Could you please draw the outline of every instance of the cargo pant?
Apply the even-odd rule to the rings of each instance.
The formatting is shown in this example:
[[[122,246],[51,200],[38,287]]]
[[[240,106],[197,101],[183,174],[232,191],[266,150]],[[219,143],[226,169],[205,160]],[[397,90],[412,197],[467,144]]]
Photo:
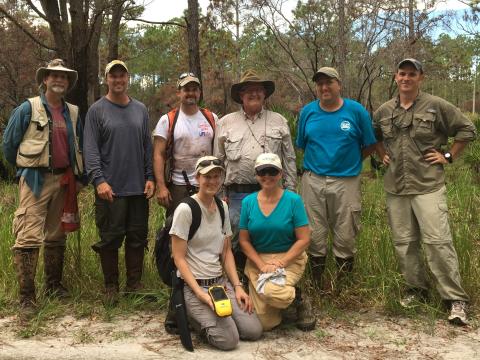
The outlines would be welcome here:
[[[457,300],[468,301],[468,297],[461,285],[457,255],[452,241],[452,237],[448,221],[448,208],[446,198],[446,188],[442,186],[440,190],[428,194],[412,195],[395,195],[387,193],[387,211],[393,235],[393,241],[401,272],[409,288],[420,289],[428,289],[428,284],[424,264],[422,248],[422,242],[427,263],[436,281],[437,289],[443,300]]]

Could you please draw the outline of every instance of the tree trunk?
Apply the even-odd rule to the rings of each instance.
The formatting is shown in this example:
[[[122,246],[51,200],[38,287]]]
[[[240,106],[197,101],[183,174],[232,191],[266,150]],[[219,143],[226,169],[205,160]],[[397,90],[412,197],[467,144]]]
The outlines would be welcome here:
[[[119,58],[118,48],[120,24],[122,16],[124,10],[123,6],[126,0],[118,0],[114,2],[112,12],[110,27],[108,39],[108,59],[107,57],[108,62]]]
[[[189,63],[190,71],[196,74],[202,84],[201,64],[200,60],[199,37],[199,7],[198,0],[188,0],[188,8],[186,21],[187,25],[188,52],[189,56]]]
[[[348,81],[346,77],[346,56],[347,52],[346,39],[345,9],[345,0],[338,0],[338,10],[339,28],[338,37],[339,35],[338,52],[338,60],[337,67],[340,77],[342,81],[342,89],[345,97],[349,97],[351,94],[351,92],[348,85]]]

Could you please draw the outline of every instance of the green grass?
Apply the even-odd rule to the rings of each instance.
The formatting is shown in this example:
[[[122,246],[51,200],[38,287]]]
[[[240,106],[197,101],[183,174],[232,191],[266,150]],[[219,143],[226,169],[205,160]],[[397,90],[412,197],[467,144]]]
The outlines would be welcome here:
[[[362,311],[373,309],[393,316],[397,315],[414,319],[422,319],[422,329],[427,332],[434,332],[436,319],[445,317],[445,309],[434,288],[430,294],[431,300],[426,304],[420,304],[413,310],[403,310],[398,304],[404,285],[398,270],[387,219],[382,177],[371,172],[366,161],[362,180],[363,202],[362,229],[358,244],[358,249],[352,283],[341,292],[320,293],[311,291],[322,317],[328,316],[339,320],[356,321],[345,310]],[[70,315],[76,318],[98,318],[109,321],[118,316],[144,310],[161,313],[167,306],[168,290],[159,279],[152,256],[155,230],[163,223],[164,216],[163,209],[152,200],[150,209],[149,252],[145,259],[145,269],[143,279],[147,294],[154,294],[158,300],[152,303],[140,299],[122,298],[117,307],[104,307],[102,303],[103,280],[98,257],[90,247],[98,238],[94,220],[94,200],[92,187],[83,190],[80,196],[80,209],[82,217],[82,226],[80,236],[76,233],[69,235],[65,262],[64,283],[71,290],[72,298],[65,301],[52,300],[43,296],[41,292],[43,280],[43,263],[40,257],[36,280],[39,298],[39,311],[17,330],[20,337],[28,337],[45,332],[45,322],[64,315]],[[472,312],[474,319],[478,313],[478,301],[480,294],[480,243],[480,217],[477,212],[480,207],[480,188],[471,167],[461,160],[447,167],[447,183],[450,219],[464,287],[471,298]],[[11,232],[12,217],[17,205],[17,188],[15,184],[0,183],[0,190],[0,270],[0,316],[18,314],[17,295],[18,287],[12,261],[11,247],[15,241]],[[327,271],[334,280],[335,268],[334,260],[330,257],[327,263]],[[80,332],[76,337],[78,342],[89,342],[89,337]],[[121,287],[124,287],[124,265],[121,261]],[[317,336],[323,338],[329,335],[318,331]],[[311,285],[307,278],[305,285]]]

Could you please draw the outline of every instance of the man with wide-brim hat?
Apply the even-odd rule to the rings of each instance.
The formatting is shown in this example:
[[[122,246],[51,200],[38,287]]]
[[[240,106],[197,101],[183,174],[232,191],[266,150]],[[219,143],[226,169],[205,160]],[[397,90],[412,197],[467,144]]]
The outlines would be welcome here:
[[[245,258],[239,247],[238,240],[240,211],[243,198],[249,194],[258,191],[260,187],[256,179],[254,167],[256,158],[263,153],[276,153],[281,160],[283,171],[282,186],[291,190],[296,191],[296,172],[295,153],[287,120],[281,114],[265,109],[265,100],[274,93],[275,86],[273,81],[262,78],[253,70],[246,70],[238,83],[233,84],[231,88],[231,98],[242,107],[238,111],[228,114],[218,121],[215,137],[214,148],[214,155],[223,161],[225,172],[225,195],[229,202],[232,231],[232,244],[237,265],[243,269],[245,262]]]
[[[35,277],[39,248],[44,244],[45,291],[47,295],[66,297],[68,293],[61,283],[63,270],[66,234],[79,228],[78,208],[76,201],[76,181],[81,179],[83,172],[81,149],[82,143],[82,131],[78,107],[64,101],[65,94],[73,88],[77,79],[77,72],[66,67],[62,59],[55,59],[36,71],[36,80],[41,92],[39,96],[28,99],[13,111],[3,137],[3,148],[6,159],[18,169],[17,174],[19,181],[19,206],[14,216],[13,229],[16,240],[13,248],[15,265],[18,277],[20,294],[20,303],[24,309],[32,309],[35,304]]]

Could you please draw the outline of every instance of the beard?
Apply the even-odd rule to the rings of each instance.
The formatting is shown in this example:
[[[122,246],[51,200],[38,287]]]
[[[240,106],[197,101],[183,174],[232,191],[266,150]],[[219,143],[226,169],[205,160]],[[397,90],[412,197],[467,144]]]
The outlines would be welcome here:
[[[58,85],[54,85],[50,87],[50,89],[53,93],[60,94],[64,94],[66,90],[67,89],[63,86]]]

